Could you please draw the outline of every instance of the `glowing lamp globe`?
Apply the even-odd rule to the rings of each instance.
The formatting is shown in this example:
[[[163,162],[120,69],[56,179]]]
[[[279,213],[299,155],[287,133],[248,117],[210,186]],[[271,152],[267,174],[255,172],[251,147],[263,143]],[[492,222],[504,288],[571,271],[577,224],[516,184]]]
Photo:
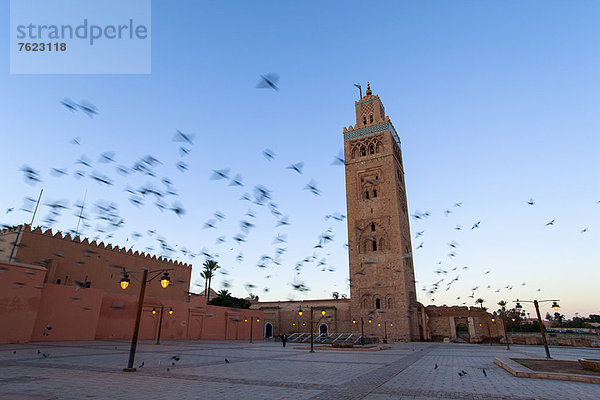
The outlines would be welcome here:
[[[163,289],[169,286],[170,282],[170,278],[168,273],[166,271],[161,278],[160,283]]]
[[[120,285],[123,290],[127,289],[130,283],[130,279],[128,278],[128,274],[124,274],[124,275],[120,282]]]

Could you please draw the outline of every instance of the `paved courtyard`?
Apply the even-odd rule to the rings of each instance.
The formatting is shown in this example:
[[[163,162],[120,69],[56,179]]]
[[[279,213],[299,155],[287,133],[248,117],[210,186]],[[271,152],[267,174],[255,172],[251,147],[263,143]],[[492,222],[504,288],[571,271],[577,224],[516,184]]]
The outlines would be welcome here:
[[[0,399],[74,399],[295,399],[364,399],[368,400],[425,399],[600,399],[600,385],[513,377],[493,363],[494,356],[544,358],[543,347],[513,346],[510,352],[501,346],[429,343],[392,344],[388,350],[369,352],[318,350],[314,353],[294,348],[294,343],[283,349],[281,343],[265,342],[166,341],[158,345],[142,341],[138,346],[135,365],[139,371],[132,373],[121,372],[128,359],[129,344],[124,341],[38,343],[0,346]],[[600,350],[580,348],[550,348],[554,358],[574,360],[580,357],[600,358]]]

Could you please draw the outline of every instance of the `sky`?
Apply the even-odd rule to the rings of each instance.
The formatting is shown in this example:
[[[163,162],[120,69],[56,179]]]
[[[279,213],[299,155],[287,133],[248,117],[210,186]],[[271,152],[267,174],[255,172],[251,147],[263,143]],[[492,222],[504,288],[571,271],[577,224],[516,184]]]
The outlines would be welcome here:
[[[499,300],[559,299],[563,315],[600,313],[600,249],[600,138],[600,33],[597,28],[600,6],[597,2],[514,1],[392,2],[282,2],[152,1],[151,74],[47,75],[10,74],[9,40],[0,41],[0,136],[2,148],[0,223],[9,225],[32,221],[23,199],[44,192],[35,223],[66,231],[76,228],[79,204],[85,199],[85,212],[93,225],[79,230],[88,236],[194,264],[191,290],[198,293],[205,286],[199,275],[207,252],[223,266],[213,281],[213,289],[226,288],[239,298],[254,292],[262,300],[329,298],[333,292],[348,294],[347,222],[325,217],[346,214],[344,168],[333,162],[343,147],[342,128],[355,124],[354,103],[360,96],[353,84],[370,82],[374,94],[379,95],[402,141],[409,213],[430,212],[428,219],[410,218],[418,301],[424,304],[473,305],[476,298],[495,311]],[[134,206],[127,191],[149,186],[166,190],[162,177],[168,177],[176,194],[164,197],[165,211],[155,206],[153,195],[146,195],[142,205]],[[98,233],[94,205],[115,204],[123,226],[111,232]],[[133,172],[126,175],[115,172],[118,165],[129,168],[149,154],[161,162],[152,168],[157,178]],[[253,200],[257,184],[267,188],[280,216],[275,216],[269,207],[241,199],[247,192]],[[93,104],[99,112],[91,118],[80,110],[72,112],[60,103],[65,99]],[[262,74],[279,74],[278,90],[256,88]],[[58,201],[69,206],[54,223],[48,223],[49,205]],[[231,179],[239,174],[244,186],[230,186],[230,180],[214,178],[214,170],[227,170]],[[37,171],[42,182],[26,181],[22,169],[25,165]],[[0,14],[7,33],[10,17],[8,1],[0,4]],[[242,232],[239,221],[252,223],[242,244],[232,238]],[[321,249],[313,249],[326,231],[335,237]],[[193,145],[176,141],[177,130],[193,136]],[[90,175],[108,176],[113,185],[97,184]],[[100,154],[114,151],[114,162],[100,162]],[[302,161],[302,175],[285,167]],[[161,250],[156,237],[166,241],[174,251]],[[305,189],[311,181],[319,188],[319,196]],[[180,217],[168,209],[180,206],[186,210]],[[52,168],[65,169],[64,177],[51,174]],[[272,161],[263,156],[265,148],[275,152]],[[83,157],[91,162],[91,168],[76,162]],[[431,294],[432,285],[440,280],[440,290]],[[459,279],[446,291],[446,284],[458,275]],[[184,172],[175,167],[180,161],[188,166]],[[283,216],[291,225],[276,226]],[[213,214],[218,211],[226,217],[221,222]],[[542,306],[542,313],[551,311],[549,303]],[[452,242],[458,245],[450,257]],[[182,144],[190,154],[179,152]]]

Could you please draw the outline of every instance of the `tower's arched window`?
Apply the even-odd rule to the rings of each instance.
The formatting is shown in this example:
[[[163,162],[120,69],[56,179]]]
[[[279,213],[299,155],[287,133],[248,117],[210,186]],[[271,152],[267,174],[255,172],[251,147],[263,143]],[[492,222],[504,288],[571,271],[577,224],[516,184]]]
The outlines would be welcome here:
[[[377,197],[377,191],[375,188],[373,191],[373,196],[374,198]]]
[[[381,301],[378,297],[375,301],[375,308],[377,309],[381,309]]]
[[[366,150],[365,146],[361,146],[360,152],[361,150],[361,156],[365,156],[366,154]]]
[[[356,149],[358,148],[353,148],[352,150],[351,157],[352,159],[356,158],[358,150]]]
[[[368,308],[368,298],[365,297],[363,300],[362,304],[362,308],[366,308],[364,309]]]
[[[371,223],[371,231],[374,232],[376,230],[375,225],[374,223]]]
[[[369,154],[374,154],[375,152],[374,147],[371,143],[371,145],[369,145]]]
[[[371,114],[369,118],[370,123],[373,123],[373,115]]]
[[[365,193],[365,198],[367,199],[371,198],[370,197],[368,189]]]
[[[376,153],[379,153],[381,150],[383,146],[382,145],[381,141],[378,141],[376,145]]]
[[[363,124],[366,125],[367,124],[367,120],[366,117],[363,116]]]
[[[379,248],[380,250],[384,250],[385,248],[385,242],[383,238],[381,238],[379,242]]]
[[[391,309],[392,307],[393,309],[393,301],[391,297],[387,299],[387,308]]]
[[[372,245],[372,249],[373,251],[377,251],[377,241],[374,239],[373,238]]]

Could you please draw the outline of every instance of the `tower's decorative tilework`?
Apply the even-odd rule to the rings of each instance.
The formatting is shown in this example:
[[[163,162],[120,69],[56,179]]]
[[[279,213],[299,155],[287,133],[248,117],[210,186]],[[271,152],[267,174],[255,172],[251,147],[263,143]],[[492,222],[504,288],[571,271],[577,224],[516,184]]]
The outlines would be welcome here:
[[[354,130],[345,132],[344,135],[344,140],[346,141],[369,135],[381,132],[390,131],[399,147],[401,144],[399,137],[390,122],[383,122],[383,123],[377,124]]]
[[[374,101],[378,101],[383,109],[383,106],[381,100],[377,97],[375,98],[374,98],[356,103],[357,107],[359,105],[363,105]]]

